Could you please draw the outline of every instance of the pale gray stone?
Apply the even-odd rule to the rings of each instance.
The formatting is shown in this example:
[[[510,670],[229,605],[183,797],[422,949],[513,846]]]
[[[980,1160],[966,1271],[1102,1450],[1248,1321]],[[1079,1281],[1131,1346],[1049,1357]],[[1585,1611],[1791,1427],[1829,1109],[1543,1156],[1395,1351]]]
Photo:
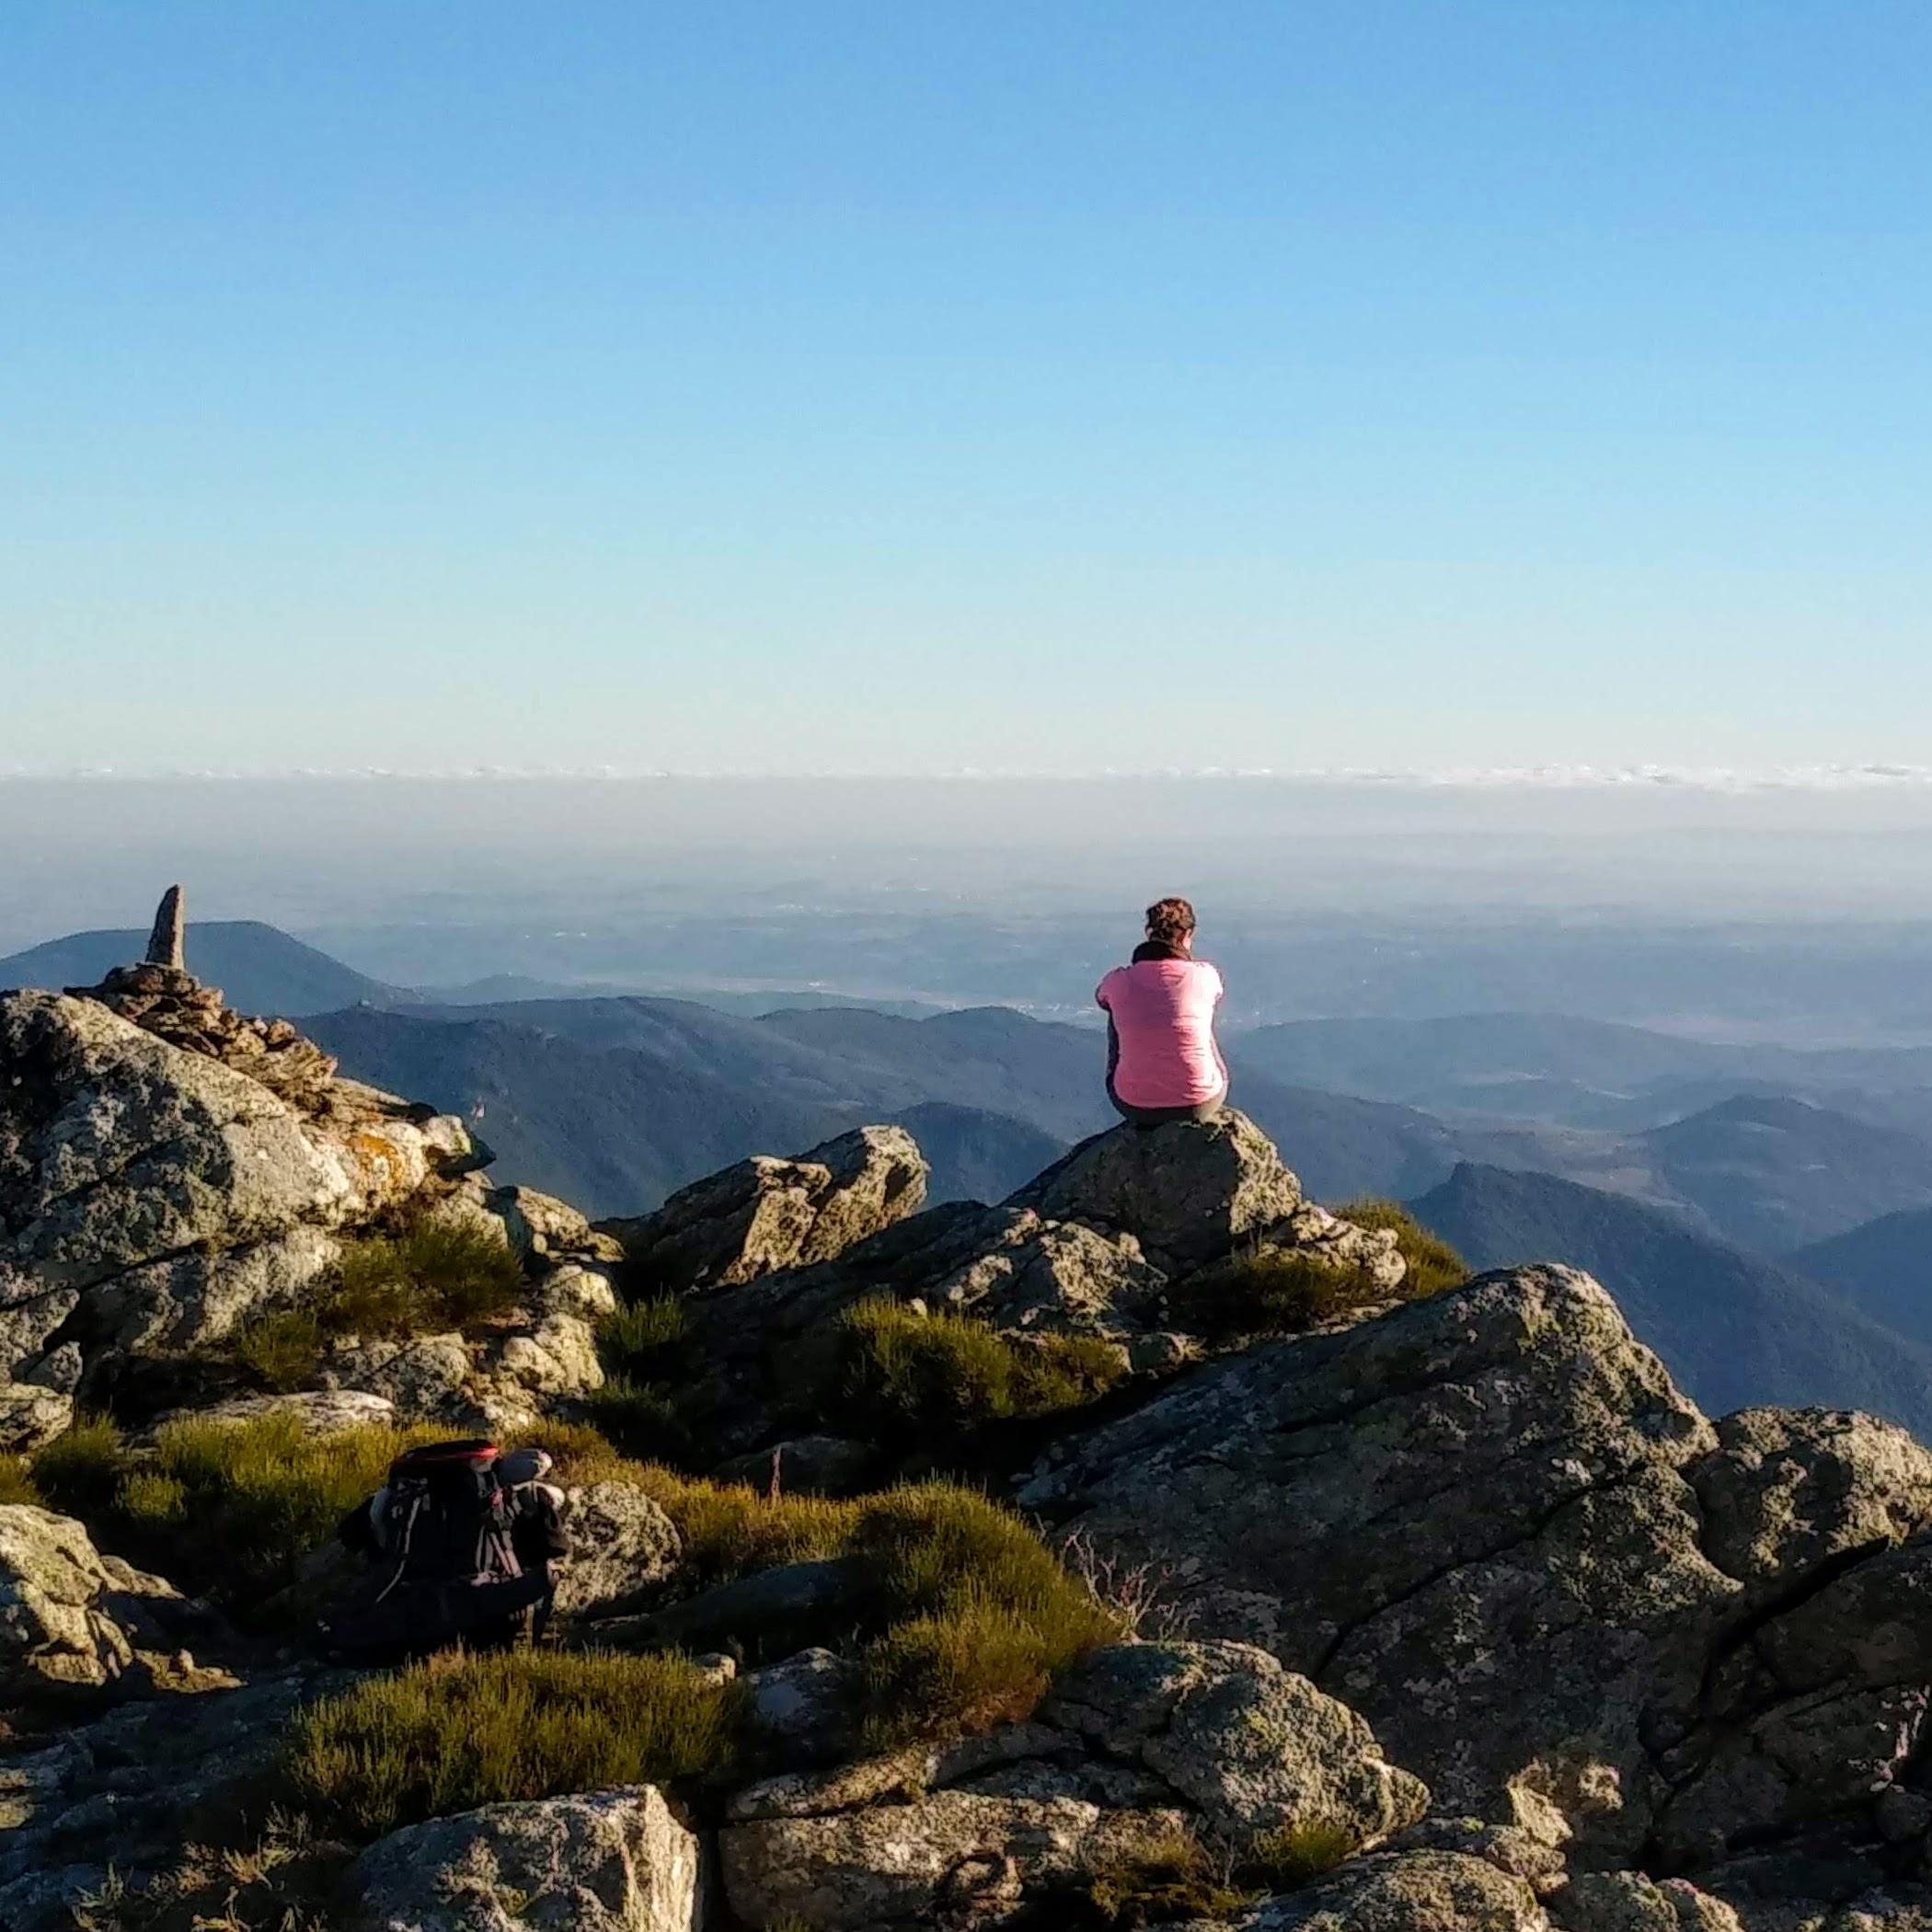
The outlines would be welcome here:
[[[1267,1137],[1243,1114],[1229,1109],[1207,1122],[1176,1122],[1148,1130],[1125,1126],[1087,1140],[1009,1199],[1008,1206],[1032,1208],[1048,1220],[1075,1222],[1107,1233],[1133,1235],[1152,1266],[1172,1276],[1220,1260],[1241,1242],[1288,1218],[1302,1200],[1299,1183]]]
[[[31,1384],[0,1382],[0,1453],[18,1455],[34,1450],[65,1432],[73,1420],[74,1405],[71,1394]]]
[[[0,1505],[0,1685],[15,1688],[35,1682],[95,1688],[141,1668],[144,1653],[164,1654],[173,1648],[166,1633],[169,1614],[181,1601],[172,1585],[98,1551],[81,1523],[33,1505]]]
[[[1120,1644],[1098,1650],[1064,1680],[1041,1713],[1045,1720],[1089,1740],[1116,1758],[1137,1758],[1196,1807],[1213,1831],[1246,1835],[1316,1823],[1340,1826],[1358,1847],[1369,1846],[1417,1822],[1428,1809],[1429,1792],[1420,1779],[1386,1762],[1368,1724],[1355,1712],[1257,1648],[1225,1642]]]
[[[1421,1851],[1376,1856],[1346,1864],[1337,1873],[1289,1896],[1271,1902],[1237,1922],[1241,1932],[1549,1932],[1549,1919],[1529,1886],[1501,1872],[1486,1860],[1454,1853]]]
[[[567,1490],[562,1515],[571,1544],[571,1556],[556,1568],[556,1610],[559,1616],[589,1616],[666,1581],[676,1570],[682,1553],[678,1533],[662,1508],[640,1489],[625,1483],[597,1481]]]
[[[659,1286],[670,1292],[729,1288],[779,1270],[827,1261],[877,1231],[915,1212],[923,1202],[929,1169],[910,1135],[898,1127],[868,1127],[854,1131],[789,1159],[758,1155],[677,1192],[651,1215],[601,1224],[621,1240],[630,1261]]]
[[[182,886],[175,884],[167,889],[159,903],[144,956],[144,962],[178,972],[185,972],[185,897]]]
[[[699,1932],[701,1847],[653,1786],[637,1786],[521,1803],[500,1804],[405,1827],[361,1854],[346,1879],[356,1932],[535,1932],[569,1926],[571,1932]]]

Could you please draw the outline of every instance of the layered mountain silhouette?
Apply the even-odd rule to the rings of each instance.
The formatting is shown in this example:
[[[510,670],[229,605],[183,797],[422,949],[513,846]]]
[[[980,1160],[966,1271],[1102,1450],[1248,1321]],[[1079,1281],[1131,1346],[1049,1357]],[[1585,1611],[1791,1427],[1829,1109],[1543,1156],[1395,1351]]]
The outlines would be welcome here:
[[[1667,1192],[1696,1206],[1720,1235],[1765,1252],[1785,1252],[1848,1230],[1880,1215],[1932,1205],[1932,1150],[1915,1134],[1856,1120],[1841,1112],[1790,1097],[1741,1095],[1641,1136]]]
[[[409,1001],[414,995],[362,974],[273,926],[257,921],[197,922],[192,926],[193,966],[202,981],[221,986],[232,1006],[247,1012],[294,1018],[366,1001],[387,1006]],[[0,960],[0,989],[95,985],[113,968],[141,958],[148,941],[147,931],[128,929],[75,933]]]
[[[1719,1410],[1753,1404],[1788,1402],[1867,1409],[1923,1433],[1932,1432],[1932,1343],[1903,1335],[1826,1287],[1798,1272],[1698,1232],[1670,1213],[1553,1177],[1464,1164],[1441,1186],[1410,1202],[1412,1212],[1480,1268],[1494,1269],[1558,1255],[1595,1275],[1620,1301],[1637,1331],[1698,1401]]]
[[[609,1213],[643,1212],[676,1188],[753,1150],[808,1144],[868,1120],[908,1123],[934,1163],[933,1199],[998,1198],[1070,1143],[1113,1122],[1103,1091],[1104,1041],[1098,1030],[1041,1022],[1005,1008],[967,1009],[920,1020],[841,1007],[738,1017],[694,1002],[625,998],[523,1002],[492,1007],[358,1008],[310,1018],[306,1027],[357,1077],[395,1091],[420,1094],[472,1121],[499,1154],[500,1172]],[[1415,1110],[1287,1087],[1245,1073],[1235,1058],[1239,1101],[1266,1132],[1294,1151],[1304,1182],[1318,1197],[1417,1192],[1444,1177],[1469,1149],[1447,1128]]]

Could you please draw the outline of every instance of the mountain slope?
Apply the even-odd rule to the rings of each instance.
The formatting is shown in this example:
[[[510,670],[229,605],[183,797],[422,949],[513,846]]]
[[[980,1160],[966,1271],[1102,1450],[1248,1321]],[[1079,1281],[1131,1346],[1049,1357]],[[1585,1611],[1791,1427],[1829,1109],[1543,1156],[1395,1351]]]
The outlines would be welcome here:
[[[927,1202],[962,1200],[1002,1201],[1064,1153],[1066,1144],[1026,1121],[998,1113],[929,1100],[901,1111],[891,1121],[909,1131],[932,1167]]]
[[[1442,1111],[1633,1131],[1662,1124],[1745,1090],[1800,1095],[1859,1113],[1864,1098],[1932,1087],[1932,1048],[1799,1049],[1766,1043],[1716,1042],[1559,1014],[1490,1011],[1429,1019],[1331,1018],[1262,1027],[1235,1036],[1244,1058],[1257,1069],[1285,1081]]]
[[[1838,1234],[1888,1213],[1932,1205],[1932,1147],[1915,1136],[1788,1097],[1741,1095],[1640,1137],[1666,1190],[1696,1208],[1723,1236],[1765,1253],[1780,1254]]]
[[[594,1214],[637,1212],[657,1204],[669,1192],[756,1149],[798,1150],[857,1122],[856,1111],[730,1064],[707,1064],[700,1054],[586,1045],[559,1032],[487,1017],[454,1021],[362,1008],[316,1017],[306,1027],[351,1075],[463,1115],[499,1155],[497,1176],[561,1195]]]
[[[1419,1219],[1455,1245],[1473,1265],[1486,1270],[1557,1258],[1589,1271],[1617,1298],[1635,1328],[1700,1404],[1716,1413],[1769,1402],[1856,1408],[1887,1417],[1923,1435],[1932,1432],[1932,1348],[1892,1330],[1810,1280],[1698,1233],[1665,1212],[1550,1177],[1465,1164],[1441,1186],[1410,1203]]]
[[[193,922],[188,931],[189,965],[200,979],[222,988],[231,1007],[248,1013],[299,1018],[365,1001],[386,1006],[408,1002],[413,995],[370,978],[266,923],[251,921]],[[140,960],[149,940],[144,929],[75,933],[0,960],[0,988],[61,988],[98,983],[111,968]]]
[[[1917,1340],[1932,1344],[1932,1208],[1889,1214],[1829,1239],[1800,1249],[1789,1257],[1789,1265],[1846,1297],[1871,1317]]]
[[[1039,1022],[1004,1008],[953,1012],[922,1021],[846,1009],[778,1013],[750,1020],[685,1001],[622,998],[516,1003],[494,1007],[418,1007],[402,1014],[364,1007],[314,1018],[305,1024],[352,1075],[473,1117],[500,1156],[500,1176],[558,1191],[600,1213],[645,1212],[678,1185],[753,1152],[791,1152],[860,1121],[903,1121],[934,1162],[934,1198],[999,1198],[1065,1145],[1114,1121],[1104,1094],[1104,1041],[1097,1031]],[[1449,1129],[1413,1110],[1288,1087],[1236,1067],[1236,1100],[1280,1144],[1317,1198],[1420,1190],[1445,1177],[1466,1150]]]

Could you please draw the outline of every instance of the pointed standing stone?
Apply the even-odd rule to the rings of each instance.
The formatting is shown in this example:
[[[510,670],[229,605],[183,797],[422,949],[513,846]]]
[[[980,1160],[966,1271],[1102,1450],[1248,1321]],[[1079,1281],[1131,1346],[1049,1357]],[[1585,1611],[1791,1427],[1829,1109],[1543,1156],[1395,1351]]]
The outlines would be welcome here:
[[[160,902],[144,963],[164,967],[178,972],[185,972],[185,927],[183,890],[178,883],[169,887]]]

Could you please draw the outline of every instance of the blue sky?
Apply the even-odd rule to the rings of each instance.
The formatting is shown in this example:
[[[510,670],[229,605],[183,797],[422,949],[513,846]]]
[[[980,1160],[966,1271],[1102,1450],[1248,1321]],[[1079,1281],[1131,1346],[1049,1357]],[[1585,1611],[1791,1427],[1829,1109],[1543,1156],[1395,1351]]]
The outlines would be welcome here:
[[[1298,5],[714,4],[9,0],[0,40],[0,768],[579,767],[753,771],[1819,764],[1932,759],[1932,15],[1918,0]]]

